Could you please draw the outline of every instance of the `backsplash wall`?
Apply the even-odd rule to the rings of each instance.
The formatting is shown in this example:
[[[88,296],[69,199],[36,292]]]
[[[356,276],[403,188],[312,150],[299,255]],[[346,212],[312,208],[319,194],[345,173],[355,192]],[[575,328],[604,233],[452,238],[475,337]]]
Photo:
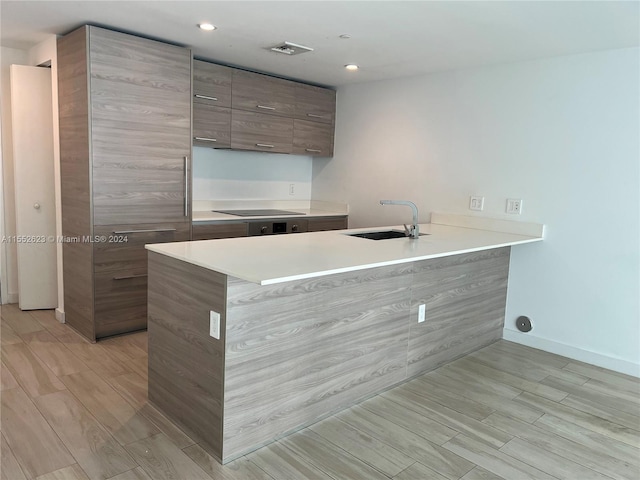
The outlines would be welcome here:
[[[311,200],[312,158],[305,156],[222,150],[193,146],[193,200],[287,200],[305,201]],[[294,184],[294,195],[289,194],[290,184]]]

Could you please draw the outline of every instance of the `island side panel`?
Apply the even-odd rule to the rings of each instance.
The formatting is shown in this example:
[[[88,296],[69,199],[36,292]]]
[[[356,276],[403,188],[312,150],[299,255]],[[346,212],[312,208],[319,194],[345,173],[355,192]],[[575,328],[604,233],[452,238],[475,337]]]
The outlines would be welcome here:
[[[408,356],[408,373],[409,377],[431,370],[493,342],[501,338],[504,324],[510,252],[510,247],[501,248],[416,262],[412,296],[411,321]],[[425,322],[418,323],[418,307],[421,303],[426,305]]]
[[[148,288],[149,402],[180,426],[216,458],[222,460],[222,434],[225,315],[226,275],[149,251]],[[209,336],[210,310],[221,313],[221,336],[219,340]]]
[[[225,379],[224,446],[223,457],[225,462],[271,441],[294,429],[311,423],[405,379],[411,282],[413,264],[409,263],[266,286],[262,286],[235,279],[229,279],[228,290]]]

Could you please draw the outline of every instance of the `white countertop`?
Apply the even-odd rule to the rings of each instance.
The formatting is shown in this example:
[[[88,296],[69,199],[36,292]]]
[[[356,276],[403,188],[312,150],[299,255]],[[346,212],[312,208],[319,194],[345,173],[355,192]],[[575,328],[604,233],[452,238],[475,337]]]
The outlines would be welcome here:
[[[438,214],[432,214],[432,224],[420,224],[420,232],[428,234],[416,239],[402,238],[377,241],[350,236],[344,234],[368,231],[403,230],[403,227],[379,227],[333,231],[184,242],[147,245],[147,249],[193,264],[254,283],[265,285],[383,266],[540,241],[543,236],[543,225],[527,230],[527,234],[522,234],[522,225],[536,225],[517,222],[485,223],[474,222],[475,228],[438,224]],[[449,221],[454,217],[458,220],[472,217],[450,216],[442,215],[442,222],[465,224],[459,221]],[[478,225],[488,228],[498,225],[503,231],[480,229]],[[520,233],[504,233],[504,229]],[[515,224],[515,229],[508,228],[510,224]]]

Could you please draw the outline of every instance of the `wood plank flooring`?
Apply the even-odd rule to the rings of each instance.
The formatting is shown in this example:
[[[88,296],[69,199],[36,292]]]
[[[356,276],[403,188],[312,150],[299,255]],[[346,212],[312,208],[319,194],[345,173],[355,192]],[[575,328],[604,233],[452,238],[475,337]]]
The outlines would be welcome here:
[[[1,480],[189,480],[193,479],[238,480],[400,480],[591,479],[640,480],[640,379],[504,341],[500,341],[341,412],[226,465],[220,465],[193,440],[147,403],[146,332],[138,333],[89,344],[68,327],[57,322],[52,311],[22,312],[14,305],[2,306],[1,419]]]

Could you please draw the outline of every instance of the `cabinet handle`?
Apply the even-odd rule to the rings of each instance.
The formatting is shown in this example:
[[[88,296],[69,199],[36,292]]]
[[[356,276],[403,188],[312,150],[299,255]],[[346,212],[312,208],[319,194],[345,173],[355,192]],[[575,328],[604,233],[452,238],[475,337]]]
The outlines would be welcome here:
[[[198,94],[193,95],[197,98],[209,100],[216,101],[218,101],[218,98],[216,97],[214,97]]]
[[[188,163],[188,156],[184,156],[184,167],[185,189],[184,213],[184,217],[189,217],[189,186]]]
[[[217,139],[204,137],[194,137],[194,139],[200,141],[213,142],[217,142]]]
[[[118,231],[114,231],[113,234],[118,235],[128,234],[139,233],[153,233],[170,232],[174,232],[177,230],[174,228],[161,228],[157,229],[150,229],[132,230]]]
[[[323,117],[325,116],[316,114],[308,113],[307,113],[307,116],[313,118],[325,118]]]
[[[256,143],[256,146],[266,148],[273,148],[276,146],[269,144]]]
[[[113,280],[121,280],[139,278],[143,278],[148,276],[148,274],[137,274],[135,275],[117,276],[113,277]]]
[[[305,151],[310,152],[316,153],[320,153],[323,151],[319,149],[314,149],[306,148]]]
[[[257,105],[257,108],[268,110],[276,110],[276,108],[274,107],[261,105]]]

